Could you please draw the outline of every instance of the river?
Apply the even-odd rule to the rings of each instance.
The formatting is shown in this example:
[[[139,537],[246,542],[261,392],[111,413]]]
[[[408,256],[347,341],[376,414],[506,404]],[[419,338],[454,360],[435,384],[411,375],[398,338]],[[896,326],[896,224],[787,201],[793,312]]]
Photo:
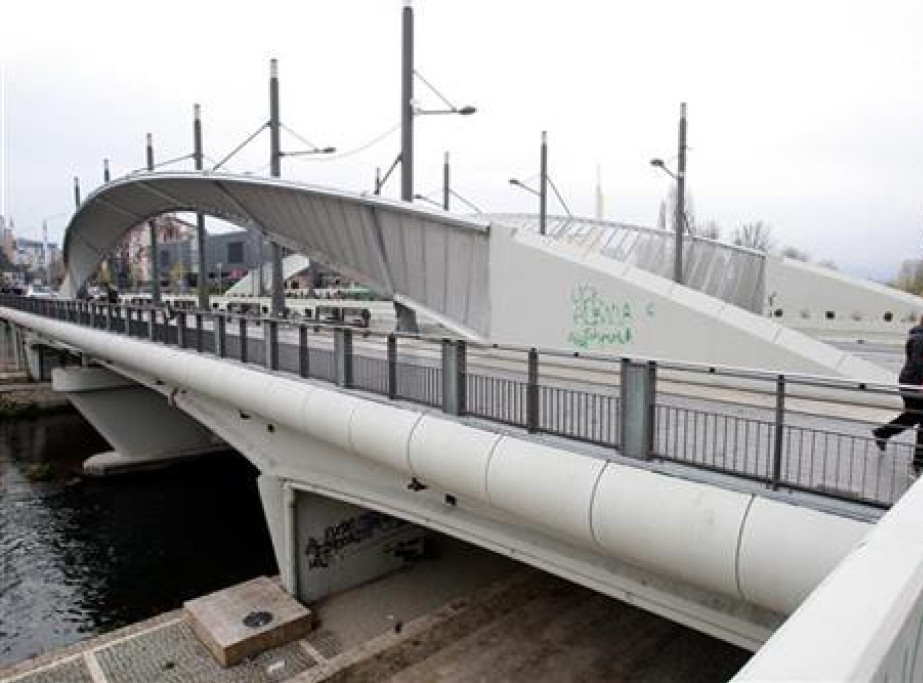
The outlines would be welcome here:
[[[256,469],[232,451],[164,470],[98,480],[78,476],[83,458],[109,448],[103,439],[76,413],[68,412],[26,420],[0,420],[0,667],[180,606],[183,601],[261,574],[275,574],[276,568],[256,487]],[[11,370],[8,341],[0,337],[1,369]]]

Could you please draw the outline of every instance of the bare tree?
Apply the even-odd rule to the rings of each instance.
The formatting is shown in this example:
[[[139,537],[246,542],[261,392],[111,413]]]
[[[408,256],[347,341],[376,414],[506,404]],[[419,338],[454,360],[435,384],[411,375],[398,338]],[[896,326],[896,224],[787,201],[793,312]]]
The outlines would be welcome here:
[[[771,232],[772,230],[770,225],[762,221],[757,221],[748,223],[742,225],[734,231],[733,242],[736,245],[745,247],[765,252],[768,251],[772,244]]]
[[[810,262],[810,256],[808,252],[789,245],[784,247],[781,251],[781,254],[785,257],[796,260],[806,262]]]
[[[701,226],[696,226],[693,234],[707,239],[716,240],[720,239],[722,230],[718,222],[713,219],[710,219]]]
[[[896,280],[892,284],[897,288],[914,294],[923,295],[923,260],[909,260],[902,263]]]
[[[657,224],[658,229],[665,230],[670,229],[674,229],[674,224],[676,212],[677,190],[675,183],[671,185],[667,195],[660,203]],[[684,207],[686,223],[686,231],[692,234],[696,234],[696,223],[695,216],[694,201],[688,185],[687,184],[684,194]]]

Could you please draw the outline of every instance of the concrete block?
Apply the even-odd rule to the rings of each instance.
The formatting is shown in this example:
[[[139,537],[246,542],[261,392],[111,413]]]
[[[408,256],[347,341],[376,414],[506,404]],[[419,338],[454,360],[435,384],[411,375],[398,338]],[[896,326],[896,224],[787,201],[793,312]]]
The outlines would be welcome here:
[[[196,635],[224,667],[233,666],[244,659],[303,637],[311,630],[312,622],[311,612],[282,590],[280,586],[265,576],[184,603],[184,610]]]

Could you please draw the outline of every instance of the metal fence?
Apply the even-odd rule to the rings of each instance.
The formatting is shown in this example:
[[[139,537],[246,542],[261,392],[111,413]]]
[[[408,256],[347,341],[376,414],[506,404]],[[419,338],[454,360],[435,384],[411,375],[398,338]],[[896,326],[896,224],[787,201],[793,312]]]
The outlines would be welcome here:
[[[757,482],[777,491],[799,491],[886,509],[911,485],[916,432],[912,429],[879,447],[871,431],[900,407],[898,387],[822,378],[622,358],[597,354],[569,353],[396,334],[382,335],[363,330],[212,311],[179,313],[160,308],[1,296],[0,305],[128,336],[172,345],[381,395],[498,423],[617,450],[623,456],[672,462]]]

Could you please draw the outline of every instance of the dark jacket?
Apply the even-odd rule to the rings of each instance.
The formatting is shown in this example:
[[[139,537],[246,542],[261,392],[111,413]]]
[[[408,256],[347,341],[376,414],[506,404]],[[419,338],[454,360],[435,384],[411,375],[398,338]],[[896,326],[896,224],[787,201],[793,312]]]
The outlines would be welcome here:
[[[923,325],[917,325],[911,329],[905,346],[906,360],[904,365],[899,375],[899,383],[909,385],[919,385],[923,384]]]

